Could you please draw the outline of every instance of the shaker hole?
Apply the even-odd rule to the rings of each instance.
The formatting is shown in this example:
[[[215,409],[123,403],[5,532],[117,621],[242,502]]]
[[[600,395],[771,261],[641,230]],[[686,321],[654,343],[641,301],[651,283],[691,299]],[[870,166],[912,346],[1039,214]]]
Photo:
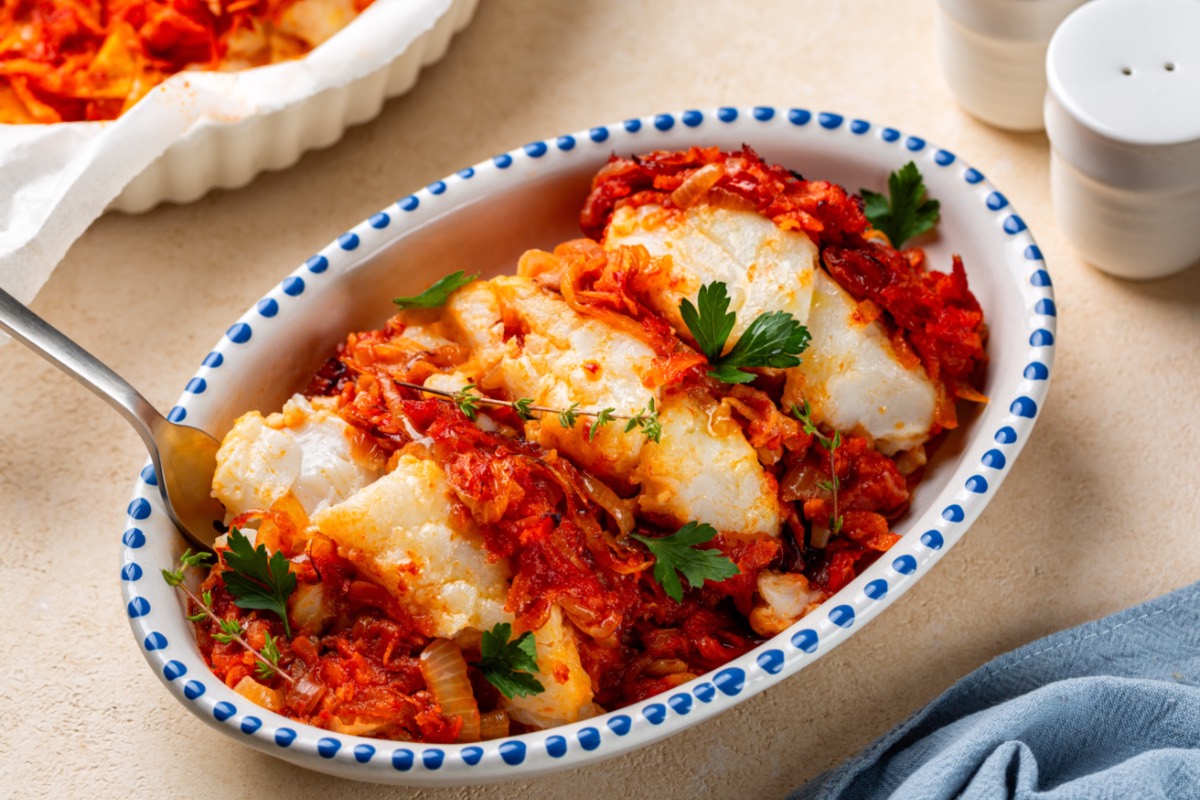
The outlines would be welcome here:
[[[1126,66],[1121,69],[1122,74],[1126,76],[1131,76],[1133,73],[1132,67]]]
[[[1164,69],[1169,72],[1173,72],[1176,68],[1176,64],[1173,62],[1166,62],[1164,65]]]

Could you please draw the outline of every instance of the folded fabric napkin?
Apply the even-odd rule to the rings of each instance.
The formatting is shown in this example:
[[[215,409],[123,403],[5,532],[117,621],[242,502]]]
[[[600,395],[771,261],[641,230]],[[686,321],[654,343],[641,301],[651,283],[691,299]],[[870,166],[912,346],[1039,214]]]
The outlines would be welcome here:
[[[1200,798],[1200,582],[1112,616],[1047,637],[998,658],[965,677],[920,712],[849,761],[793,792],[790,800],[882,798],[1037,798],[1041,800]]]

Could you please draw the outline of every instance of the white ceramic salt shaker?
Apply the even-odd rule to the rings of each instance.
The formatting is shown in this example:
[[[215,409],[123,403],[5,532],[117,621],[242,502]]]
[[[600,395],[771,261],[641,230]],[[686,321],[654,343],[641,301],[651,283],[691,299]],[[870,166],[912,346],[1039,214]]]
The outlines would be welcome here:
[[[1058,223],[1082,258],[1102,270],[1124,278],[1153,279],[1177,272],[1200,260],[1200,0],[1094,0],[1067,17],[1053,37],[1047,54],[1048,91],[1045,104],[1045,125],[1051,144],[1051,192]]]
[[[1046,89],[1045,60],[1048,43],[1058,24],[1085,0],[938,0],[936,19],[937,50],[945,79],[959,103],[971,114],[996,127],[1020,131],[1038,131],[1043,127],[1042,105]]]

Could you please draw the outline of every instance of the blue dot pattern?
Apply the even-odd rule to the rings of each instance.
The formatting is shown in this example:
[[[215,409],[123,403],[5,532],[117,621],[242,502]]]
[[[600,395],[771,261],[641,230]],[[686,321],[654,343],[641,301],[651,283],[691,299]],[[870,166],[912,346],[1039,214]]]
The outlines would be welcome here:
[[[693,702],[691,694],[681,693],[672,696],[668,700],[668,704],[678,715],[685,715],[690,712]]]
[[[652,725],[660,725],[668,718],[668,707],[678,716],[689,714],[695,701],[710,703],[720,694],[734,698],[744,690],[748,676],[740,666],[727,666],[689,692],[678,692],[663,702],[649,703],[639,714]],[[548,155],[551,141],[560,153],[575,150],[580,141],[607,142],[616,128],[600,126],[576,135],[566,135],[525,145],[515,154],[537,160]],[[624,121],[623,129],[636,134],[645,123],[664,133],[673,129],[677,121],[690,129],[704,125],[706,112],[691,108],[682,112]],[[1030,335],[1031,347],[1053,347],[1052,319],[1057,316],[1055,304],[1048,296],[1034,299],[1033,312],[1051,320]],[[843,128],[860,137],[873,130],[870,122],[860,119],[847,120],[838,114],[823,112],[816,115],[820,127],[831,132]],[[787,664],[782,649],[772,648],[756,653],[749,665],[768,675],[779,675]],[[900,142],[912,153],[924,151],[928,144],[917,136],[905,136],[893,128],[881,128],[878,135],[886,143]],[[526,745],[517,739],[501,743],[497,752],[504,763],[516,767],[525,761]],[[809,655],[818,651],[819,639],[816,629],[802,629],[791,636],[791,646]],[[829,610],[828,622],[849,629],[855,621],[855,607],[844,603]],[[604,744],[600,728],[588,726],[574,735],[582,749],[592,751]],[[436,747],[417,751],[423,768],[433,771],[442,767],[447,751]],[[634,718],[621,714],[605,718],[605,725],[616,736],[626,736],[634,726]],[[1007,197],[989,187],[978,195],[989,210],[999,212],[1009,208]],[[988,470],[1003,470],[1008,463],[1005,454],[994,447],[983,454],[979,464]],[[1018,397],[1009,408],[1014,417],[1035,417],[1038,405],[1031,397]],[[278,285],[284,297],[299,297],[307,289],[304,279],[293,274]],[[895,556],[890,565],[896,575],[913,575],[919,567],[914,555]],[[888,580],[877,578],[863,585],[863,595],[872,601],[887,598]],[[1032,359],[1023,370],[1027,381],[1046,381],[1050,373],[1047,363]],[[543,742],[549,757],[560,758],[570,750],[567,738],[555,734]],[[392,752],[393,768],[410,770],[418,758],[412,751],[402,747]],[[335,758],[343,740],[329,735],[318,740],[317,751],[323,758]],[[225,335],[234,345],[247,343],[254,333],[248,323],[237,323]],[[1000,223],[1009,236],[1021,235],[1027,229],[1022,219],[1010,210]],[[942,533],[933,528],[920,535],[921,546],[938,551],[947,543]],[[258,315],[271,320],[281,312],[280,301],[268,296],[256,305]],[[223,722],[236,716],[235,704],[222,700],[211,707],[213,718]],[[457,751],[466,766],[482,763],[485,749],[473,745]],[[143,578],[142,566],[128,559],[121,569],[121,580],[128,584]],[[308,272],[318,276],[332,265],[327,257],[318,253],[304,262]],[[147,653],[167,648],[166,636],[151,630],[142,641]],[[145,546],[143,531],[131,527],[122,534],[122,541],[129,550]],[[151,516],[149,501],[136,497],[127,511],[137,521]],[[337,239],[341,251],[354,251],[363,243],[358,232],[349,231]],[[814,117],[808,110],[792,108],[785,113],[790,124],[805,127]],[[989,491],[988,479],[978,474],[966,478],[965,489],[977,495]],[[133,619],[151,613],[145,598],[132,597],[126,610]],[[935,148],[927,158],[942,168],[957,163],[955,154]],[[164,677],[173,681],[188,672],[182,662],[171,660],[162,667]],[[757,122],[771,122],[778,112],[771,106],[758,106],[748,110]],[[722,123],[734,123],[739,117],[739,108],[725,107],[709,113]],[[1011,426],[1003,426],[993,436],[1000,446],[1016,443],[1018,436]],[[375,748],[361,743],[353,748],[354,761],[367,764],[374,757]],[[454,183],[443,180],[429,184],[421,197],[443,196]],[[378,212],[366,221],[374,231],[388,228],[393,220],[387,212]],[[290,746],[299,734],[289,728],[280,728],[273,737],[280,747]],[[1033,287],[1050,287],[1049,273],[1039,267],[1028,274]],[[954,503],[943,510],[942,518],[952,523],[964,521],[965,511]],[[184,685],[184,695],[193,700],[206,693],[204,684],[193,679]],[[184,389],[190,395],[203,394],[209,386],[205,378],[194,377]],[[247,716],[239,723],[243,733],[252,734],[262,727],[261,719]],[[1037,265],[1043,260],[1037,245],[1024,243],[1024,259]],[[415,194],[396,202],[401,211],[414,212],[422,202]],[[203,366],[212,370],[223,365],[224,355],[214,350],[203,360]],[[496,168],[506,169],[514,163],[514,155],[506,152],[491,159]],[[966,166],[961,174],[968,184],[983,183],[984,175]],[[157,485],[152,467],[142,470],[143,484]],[[455,174],[464,181],[473,177],[476,169],[468,167]],[[169,416],[181,421],[188,412],[177,405]]]
[[[548,754],[553,758],[560,758],[567,753],[567,742],[565,738],[559,735],[554,735],[547,738],[545,745]]]
[[[728,696],[733,696],[739,694],[745,686],[745,671],[736,667],[728,667],[718,672],[714,677],[713,682],[720,691]]]
[[[777,649],[772,649],[766,651],[758,656],[757,661],[758,666],[766,672],[773,675],[778,673],[782,670],[784,663],[784,656],[783,652]]]
[[[245,323],[236,323],[228,329],[226,335],[229,340],[236,344],[243,344],[249,341],[252,337],[252,330],[251,326]]]
[[[618,736],[624,736],[630,731],[632,724],[632,719],[628,716],[621,714],[609,718],[607,722],[608,727]]]
[[[802,629],[792,636],[792,645],[803,652],[810,654],[816,652],[819,644],[819,638],[817,632],[811,629]]]
[[[585,727],[579,731],[577,736],[580,746],[586,751],[594,751],[601,743],[600,731],[593,727]]]
[[[499,751],[502,760],[511,766],[518,765],[524,761],[526,754],[526,747],[524,743],[519,741],[511,740],[500,744]]]
[[[167,418],[170,422],[179,423],[185,420],[187,416],[187,411],[184,407],[176,405],[167,413]]]
[[[849,605],[843,604],[835,607],[829,612],[829,620],[840,627],[849,628],[854,624],[855,618],[855,610]]]
[[[144,483],[151,486],[157,486],[158,484],[156,473],[152,464],[148,464],[143,468],[139,474],[139,476]]]
[[[818,122],[821,127],[830,130],[838,129],[842,124],[844,119],[841,115],[825,112],[818,114]]]

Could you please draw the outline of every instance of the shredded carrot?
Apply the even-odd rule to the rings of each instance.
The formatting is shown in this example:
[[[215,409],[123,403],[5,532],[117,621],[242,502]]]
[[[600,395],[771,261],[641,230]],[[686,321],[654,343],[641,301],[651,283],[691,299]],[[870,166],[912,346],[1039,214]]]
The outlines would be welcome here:
[[[187,69],[226,70],[257,66],[302,56],[332,31],[371,4],[372,0],[0,0],[0,124],[49,123],[116,119],[167,77]]]

